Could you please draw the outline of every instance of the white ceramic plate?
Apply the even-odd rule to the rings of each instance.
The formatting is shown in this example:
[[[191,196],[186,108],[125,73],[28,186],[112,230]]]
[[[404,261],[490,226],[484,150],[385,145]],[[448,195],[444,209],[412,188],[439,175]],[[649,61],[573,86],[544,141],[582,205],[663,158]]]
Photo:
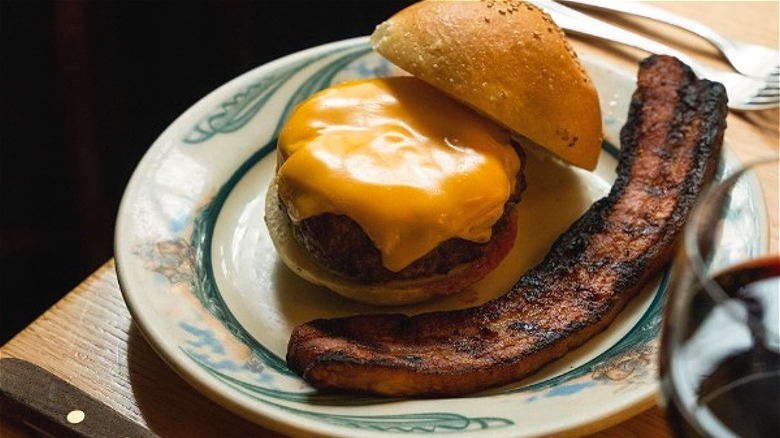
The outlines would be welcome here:
[[[275,137],[292,107],[310,94],[329,85],[351,78],[398,74],[391,65],[372,52],[365,37],[330,44],[294,54],[251,71],[217,89],[181,115],[151,147],[131,179],[121,205],[116,232],[116,262],[124,297],[138,326],[159,354],[195,388],[229,409],[264,426],[291,435],[386,437],[412,434],[484,437],[589,433],[617,422],[652,404],[657,389],[655,360],[665,276],[635,299],[606,332],[522,382],[466,397],[434,400],[398,400],[317,393],[286,367],[284,357],[291,327],[314,318],[384,310],[356,304],[298,279],[278,261],[263,222],[265,190],[275,167]],[[553,239],[596,199],[607,193],[614,178],[619,133],[634,86],[633,75],[617,72],[593,59],[583,60],[600,90],[607,137],[598,169],[593,173],[577,171],[529,154],[528,173],[529,187],[523,197],[519,239],[523,240],[497,271],[467,293],[423,305],[394,309],[413,313],[431,309],[471,306],[503,293],[525,269],[541,259]],[[734,166],[734,159],[726,157],[726,169]]]

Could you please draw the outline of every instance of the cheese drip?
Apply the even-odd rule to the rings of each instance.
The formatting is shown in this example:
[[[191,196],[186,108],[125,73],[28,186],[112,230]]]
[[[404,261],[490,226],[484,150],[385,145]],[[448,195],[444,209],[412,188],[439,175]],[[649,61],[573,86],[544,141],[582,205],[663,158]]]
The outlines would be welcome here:
[[[502,216],[505,203],[513,191],[520,162],[506,132],[431,86],[411,76],[346,82],[317,93],[294,110],[280,136],[278,146],[280,164],[277,177],[280,196],[292,220],[298,221],[325,213],[343,214],[357,222],[381,252],[383,265],[396,273],[446,240],[456,237],[483,243],[490,239],[492,226]]]

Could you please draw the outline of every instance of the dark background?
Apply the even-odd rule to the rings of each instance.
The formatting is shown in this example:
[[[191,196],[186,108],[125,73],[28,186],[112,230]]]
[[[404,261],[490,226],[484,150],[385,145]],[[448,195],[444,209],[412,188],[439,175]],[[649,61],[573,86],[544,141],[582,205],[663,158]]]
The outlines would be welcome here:
[[[158,135],[184,110],[225,82],[257,66],[291,52],[343,38],[370,34],[376,24],[413,1],[126,1],[40,1],[0,0],[0,257],[0,346],[113,256],[113,228],[124,187],[139,160]]]

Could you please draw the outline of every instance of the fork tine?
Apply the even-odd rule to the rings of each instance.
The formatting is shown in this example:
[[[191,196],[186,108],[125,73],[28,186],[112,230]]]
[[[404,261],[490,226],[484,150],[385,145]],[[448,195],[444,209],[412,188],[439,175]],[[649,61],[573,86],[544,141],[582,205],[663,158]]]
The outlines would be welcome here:
[[[776,104],[780,102],[780,98],[777,96],[766,96],[756,95],[751,98],[749,103],[762,104]]]
[[[769,90],[765,88],[761,89],[747,100],[746,105],[757,105],[765,107],[776,107],[780,102],[780,90]]]
[[[749,103],[764,104],[776,104],[780,101],[780,97],[776,96],[753,96],[753,97],[749,99]]]
[[[767,84],[761,89],[759,94],[768,95],[780,95],[780,87],[776,86],[772,86],[768,84]]]
[[[776,89],[780,88],[780,76],[768,76],[763,79],[764,87],[767,88],[772,89]]]

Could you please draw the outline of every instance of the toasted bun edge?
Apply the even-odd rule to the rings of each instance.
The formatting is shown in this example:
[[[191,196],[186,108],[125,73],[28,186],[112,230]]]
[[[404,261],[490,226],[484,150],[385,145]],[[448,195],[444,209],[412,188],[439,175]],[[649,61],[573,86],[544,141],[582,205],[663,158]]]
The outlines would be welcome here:
[[[570,164],[590,170],[594,169],[599,158],[603,136],[603,127],[597,90],[562,31],[547,14],[529,3],[510,0],[485,1],[423,1],[407,7],[377,26],[371,37],[371,44],[377,52],[402,69],[447,93],[518,135],[534,142]]]

